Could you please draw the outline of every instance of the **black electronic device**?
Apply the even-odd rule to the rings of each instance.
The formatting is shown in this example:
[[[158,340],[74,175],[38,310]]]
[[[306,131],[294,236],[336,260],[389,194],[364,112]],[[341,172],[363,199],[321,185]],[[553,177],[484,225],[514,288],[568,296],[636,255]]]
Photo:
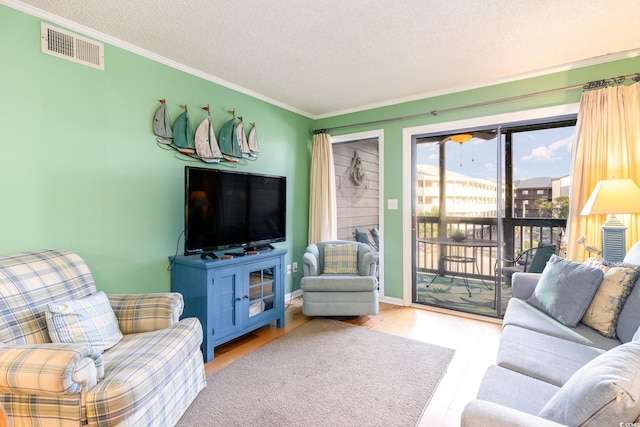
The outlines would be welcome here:
[[[286,177],[197,167],[185,166],[185,255],[204,254],[231,249],[242,249],[246,251],[259,250],[286,239]]]

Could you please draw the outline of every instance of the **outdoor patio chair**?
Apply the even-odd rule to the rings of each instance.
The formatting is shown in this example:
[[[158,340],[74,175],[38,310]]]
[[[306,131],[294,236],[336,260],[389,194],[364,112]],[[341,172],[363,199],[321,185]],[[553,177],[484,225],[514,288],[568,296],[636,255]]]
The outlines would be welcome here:
[[[376,252],[379,251],[379,233],[378,229],[374,227],[375,228],[370,229],[369,231],[372,237],[373,241],[373,248]]]
[[[369,245],[372,248],[377,251],[377,247],[376,246],[369,238],[369,237],[366,232],[360,231],[360,230],[356,228],[353,233],[353,235],[356,241],[362,243]]]
[[[510,286],[511,284],[511,279],[514,273],[519,272],[541,273],[544,269],[552,254],[557,254],[558,250],[557,245],[553,244],[544,244],[540,243],[537,247],[526,250],[521,253],[514,259],[503,259],[503,262],[511,263],[513,265],[502,268],[503,283]]]

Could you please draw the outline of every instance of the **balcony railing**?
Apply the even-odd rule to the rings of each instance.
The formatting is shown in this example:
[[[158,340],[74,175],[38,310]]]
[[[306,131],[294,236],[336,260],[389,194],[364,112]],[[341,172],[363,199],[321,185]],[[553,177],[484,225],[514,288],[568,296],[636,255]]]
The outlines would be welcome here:
[[[416,235],[416,266],[417,272],[456,276],[463,274],[467,277],[494,281],[497,256],[497,245],[487,245],[487,241],[497,242],[497,218],[449,218],[442,221],[437,217],[418,216],[415,223]],[[513,218],[503,221],[503,259],[513,259],[520,253],[541,243],[559,243],[566,227],[566,219],[546,218]],[[450,245],[436,244],[437,239],[448,239],[455,230],[462,231],[470,243],[454,248]],[[475,264],[450,261],[454,259],[473,259]]]

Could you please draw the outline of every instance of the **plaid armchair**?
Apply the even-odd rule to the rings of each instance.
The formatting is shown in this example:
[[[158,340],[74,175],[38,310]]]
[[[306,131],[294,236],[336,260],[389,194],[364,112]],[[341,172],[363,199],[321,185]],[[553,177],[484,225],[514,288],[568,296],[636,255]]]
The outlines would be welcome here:
[[[43,250],[0,257],[0,402],[14,426],[169,426],[175,424],[199,392],[206,385],[201,351],[202,329],[198,320],[194,318],[179,320],[183,307],[182,295],[175,293],[163,293],[144,295],[108,295],[122,339],[106,350],[83,343],[52,342],[47,326],[47,307],[52,303],[64,305],[68,301],[78,301],[97,293],[93,278],[86,264],[77,254],[60,250]]]

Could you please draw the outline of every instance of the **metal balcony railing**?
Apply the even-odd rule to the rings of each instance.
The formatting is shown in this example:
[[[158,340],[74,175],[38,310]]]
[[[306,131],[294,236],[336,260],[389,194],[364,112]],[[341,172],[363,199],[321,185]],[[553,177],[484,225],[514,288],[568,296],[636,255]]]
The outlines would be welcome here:
[[[497,219],[481,217],[471,218],[447,218],[441,222],[438,217],[418,216],[415,223],[416,239],[415,255],[417,272],[455,276],[463,274],[467,277],[486,280],[495,280],[495,272],[497,257],[497,246],[486,244],[489,240],[497,243]],[[503,258],[513,259],[521,252],[542,243],[558,244],[563,236],[566,225],[566,219],[546,218],[513,218],[503,221]],[[459,246],[437,244],[438,239],[450,239],[451,234],[459,229],[466,237],[467,243]],[[475,260],[475,264],[455,262],[447,261],[455,258]]]

